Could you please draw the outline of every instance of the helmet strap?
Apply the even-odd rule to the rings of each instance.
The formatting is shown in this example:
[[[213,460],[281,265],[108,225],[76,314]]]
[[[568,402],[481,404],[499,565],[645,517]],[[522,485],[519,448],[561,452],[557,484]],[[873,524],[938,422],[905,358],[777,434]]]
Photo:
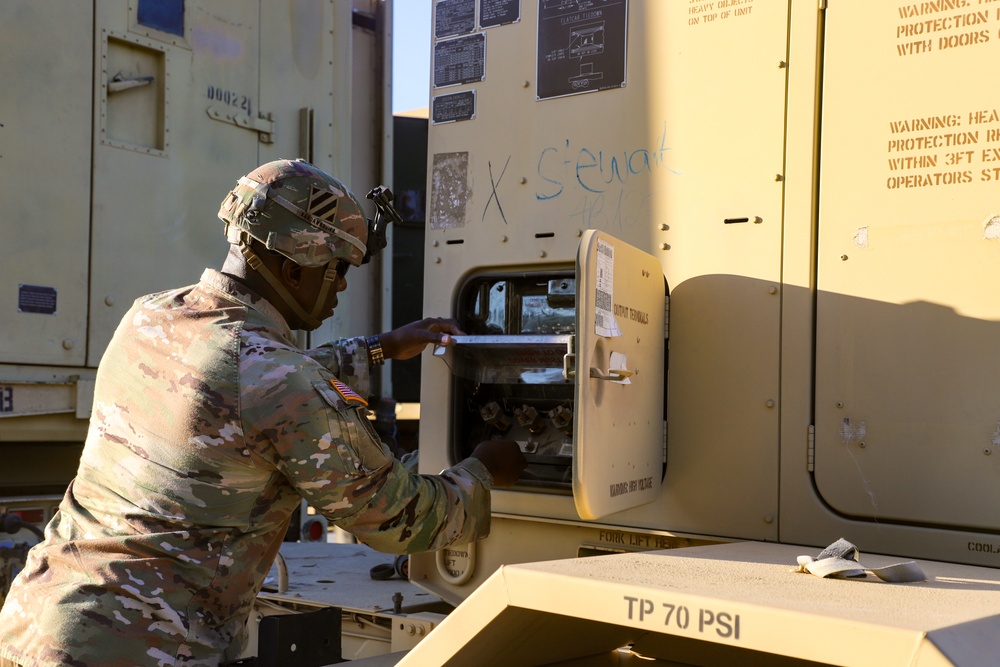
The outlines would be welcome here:
[[[308,313],[281,282],[263,263],[259,257],[252,250],[247,239],[241,238],[239,244],[241,252],[250,268],[260,274],[276,292],[289,308],[307,325],[313,328],[318,327],[322,321],[319,317],[323,302],[331,284],[328,276],[333,273],[333,281],[337,278],[336,271],[328,268],[324,276],[324,282],[311,315]]]
[[[312,318],[318,321],[324,304],[331,287],[341,278],[336,270],[336,259],[327,264],[323,277],[323,281],[311,314]]]

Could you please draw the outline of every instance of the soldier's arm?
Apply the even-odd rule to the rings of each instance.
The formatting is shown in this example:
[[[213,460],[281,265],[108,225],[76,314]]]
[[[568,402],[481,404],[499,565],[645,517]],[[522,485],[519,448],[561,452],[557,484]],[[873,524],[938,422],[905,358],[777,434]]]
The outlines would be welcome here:
[[[483,463],[472,457],[438,475],[417,475],[395,459],[379,440],[362,410],[364,400],[327,373],[300,370],[290,371],[273,385],[275,370],[270,370],[271,386],[244,393],[244,430],[258,450],[272,450],[276,467],[296,490],[324,516],[376,549],[394,554],[437,549],[455,542],[468,542],[485,536],[489,533],[491,475]],[[277,366],[291,369],[290,363]]]
[[[363,336],[354,338],[341,338],[301,352],[327,369],[335,376],[351,387],[362,396],[369,396],[371,384],[370,378],[372,369],[369,363],[368,349]]]

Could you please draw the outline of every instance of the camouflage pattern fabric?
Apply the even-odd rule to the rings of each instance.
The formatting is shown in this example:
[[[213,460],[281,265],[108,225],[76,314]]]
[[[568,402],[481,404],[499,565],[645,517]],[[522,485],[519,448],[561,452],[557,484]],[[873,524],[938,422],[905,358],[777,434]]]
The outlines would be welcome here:
[[[25,570],[16,579],[0,613],[0,656],[28,666],[218,665],[245,645],[245,622],[301,496],[330,520],[378,550],[395,553],[429,550],[485,536],[489,530],[491,477],[483,464],[470,458],[437,476],[417,475],[389,454],[364,415],[369,370],[364,339],[349,339],[308,351],[297,350],[285,321],[271,305],[221,274],[208,269],[198,285],[138,299],[122,321],[99,367],[90,431],[78,471],[46,533],[46,540],[31,550]]]
[[[227,223],[226,235],[230,243],[238,244],[240,233],[247,233],[270,249],[275,250],[302,266],[322,266],[337,258],[342,258],[357,266],[361,264],[367,249],[368,222],[356,197],[342,182],[308,163],[298,160],[277,160],[260,166],[241,179],[221,204],[218,217]]]

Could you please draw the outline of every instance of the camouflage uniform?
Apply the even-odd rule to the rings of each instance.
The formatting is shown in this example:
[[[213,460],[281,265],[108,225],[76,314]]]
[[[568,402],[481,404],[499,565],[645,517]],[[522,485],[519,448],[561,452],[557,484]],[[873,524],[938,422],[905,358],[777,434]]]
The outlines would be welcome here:
[[[0,655],[26,665],[122,666],[127,665],[215,665],[244,646],[246,619],[302,495],[318,511],[376,549],[396,553],[428,550],[485,536],[489,529],[491,476],[483,465],[471,457],[438,476],[419,476],[392,457],[371,428],[362,398],[347,385],[367,394],[369,366],[363,339],[351,339],[305,351],[296,348],[286,322],[270,303],[218,272],[207,270],[198,285],[138,299],[121,323],[99,368],[91,427],[78,472],[46,534],[46,540],[32,550],[0,613]]]

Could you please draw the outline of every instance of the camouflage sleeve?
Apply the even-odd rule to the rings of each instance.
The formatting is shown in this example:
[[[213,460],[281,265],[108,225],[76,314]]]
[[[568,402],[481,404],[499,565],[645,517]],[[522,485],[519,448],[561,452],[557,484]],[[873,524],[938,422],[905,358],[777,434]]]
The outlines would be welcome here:
[[[316,361],[357,392],[362,396],[369,396],[371,385],[370,377],[371,371],[368,361],[368,349],[363,337],[355,338],[341,338],[304,351],[305,355]]]
[[[403,455],[399,460],[408,471],[415,472],[418,470],[419,464],[419,450],[417,450]]]
[[[481,462],[470,458],[438,475],[418,475],[394,458],[375,433],[367,417],[363,399],[320,367],[303,368],[303,363],[314,366],[299,356],[299,364],[273,357],[261,368],[259,360],[243,370],[249,376],[267,378],[256,385],[246,385],[243,396],[244,433],[258,454],[272,459],[273,464],[316,510],[375,549],[391,553],[407,553],[437,549],[455,542],[470,542],[489,533],[491,476]]]

